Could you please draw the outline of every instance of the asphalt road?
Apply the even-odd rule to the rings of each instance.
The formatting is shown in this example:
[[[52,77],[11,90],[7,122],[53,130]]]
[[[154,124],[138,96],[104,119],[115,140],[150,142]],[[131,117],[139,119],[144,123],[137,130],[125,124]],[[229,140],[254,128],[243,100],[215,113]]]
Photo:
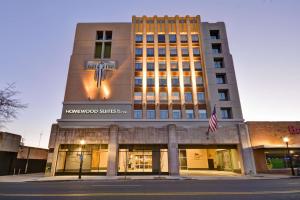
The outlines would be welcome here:
[[[294,179],[260,180],[182,180],[122,180],[82,181],[42,182],[10,183],[0,183],[0,199],[10,200],[15,199],[25,200],[32,199],[54,200],[70,199],[79,200],[96,199],[115,200],[119,199],[126,200],[134,200],[139,199],[148,200],[153,199],[173,200],[182,199],[187,200],[194,199],[217,200],[252,200],[260,199],[267,200],[272,199],[293,200],[300,200],[300,178]]]

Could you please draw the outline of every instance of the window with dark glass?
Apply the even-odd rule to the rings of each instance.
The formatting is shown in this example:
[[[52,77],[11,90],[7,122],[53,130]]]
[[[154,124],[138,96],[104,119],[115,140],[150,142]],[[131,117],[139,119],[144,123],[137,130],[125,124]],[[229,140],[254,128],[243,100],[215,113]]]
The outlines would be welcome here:
[[[172,86],[179,86],[179,77],[178,76],[174,76],[171,78]]]
[[[158,34],[158,42],[161,43],[165,43],[165,35],[163,34]]]
[[[167,86],[167,77],[165,76],[161,76],[159,79],[159,85],[165,87],[163,86]]]
[[[172,111],[173,117],[173,119],[181,119],[181,110],[174,110]]]
[[[185,92],[184,94],[185,98],[185,102],[190,103],[192,102],[192,93],[190,92]]]
[[[219,84],[225,84],[226,82],[226,75],[224,74],[216,74],[216,83]]]
[[[155,110],[147,110],[147,119],[155,119]]]
[[[103,31],[97,31],[96,41],[97,40],[103,40]]]
[[[142,77],[135,77],[135,86],[142,86]]]
[[[192,41],[193,43],[198,42],[199,42],[199,38],[198,34],[192,34]]]
[[[147,62],[147,71],[154,71],[154,62]]]
[[[212,45],[212,49],[213,53],[218,54],[222,53],[221,46],[221,44],[217,43],[213,44]]]
[[[201,62],[200,61],[196,61],[195,60],[194,65],[196,71],[201,71],[202,69]]]
[[[105,40],[112,40],[112,31],[105,31]]]
[[[220,39],[220,35],[219,30],[210,30],[210,38],[213,39]]]
[[[171,57],[176,56],[177,56],[177,51],[176,47],[170,47],[170,56],[173,56]]]
[[[149,57],[153,57],[154,55],[154,48],[147,48],[147,56]]]
[[[143,41],[143,35],[141,34],[136,34],[135,39],[136,43],[142,43]]]
[[[95,51],[95,58],[101,58],[102,52],[102,42],[96,42]]]
[[[223,62],[223,58],[214,58],[214,67],[217,68],[224,68]]]
[[[166,71],[166,64],[163,60],[163,62],[159,62],[159,71]]]
[[[189,71],[190,69],[190,63],[188,62],[182,62],[183,71]]]
[[[182,50],[182,56],[186,57],[190,55],[189,54],[188,48],[184,47],[180,50]]]
[[[152,34],[148,34],[146,38],[147,38],[147,43],[153,43],[154,41],[154,35]]]
[[[191,77],[189,76],[184,76],[184,85],[187,86],[191,86]]]
[[[200,49],[198,47],[194,47],[193,50],[193,55],[196,56],[200,56]]]
[[[135,51],[136,56],[141,57],[143,54],[143,49],[141,48],[136,48]]]
[[[176,43],[176,34],[170,34],[169,37],[169,42],[172,43]]]
[[[198,102],[205,102],[205,93],[203,92],[197,92],[197,96]]]
[[[189,119],[194,119],[194,111],[191,109],[186,109],[186,118]]]
[[[147,86],[154,86],[155,82],[153,77],[148,77],[147,80]]]
[[[188,36],[185,34],[184,34],[180,35],[181,44],[182,43],[187,43],[188,41]]]
[[[222,101],[228,101],[229,99],[229,93],[227,89],[219,89],[218,92],[219,100]]]
[[[168,119],[168,110],[160,110],[160,119]]]
[[[171,71],[178,71],[178,63],[174,61],[173,60],[170,64]]]
[[[166,54],[166,49],[163,47],[159,47],[158,49],[158,53],[160,57],[163,56],[167,55]]]
[[[142,63],[138,62],[136,62],[135,65],[135,71],[142,71]]]
[[[232,119],[232,112],[231,108],[220,108],[221,116],[222,119]]]
[[[202,86],[203,84],[203,80],[202,76],[196,76],[196,85],[198,86]]]
[[[200,119],[207,119],[207,113],[206,109],[200,109],[198,110],[199,118]]]
[[[104,58],[110,58],[111,56],[111,52],[112,42],[111,44],[112,36],[112,31],[97,31],[96,36],[95,50],[95,54],[94,57],[97,58],[101,59]]]
[[[111,56],[111,42],[105,42],[104,45],[105,45],[104,48],[104,58],[110,58]]]
[[[142,110],[134,110],[134,119],[142,119]]]

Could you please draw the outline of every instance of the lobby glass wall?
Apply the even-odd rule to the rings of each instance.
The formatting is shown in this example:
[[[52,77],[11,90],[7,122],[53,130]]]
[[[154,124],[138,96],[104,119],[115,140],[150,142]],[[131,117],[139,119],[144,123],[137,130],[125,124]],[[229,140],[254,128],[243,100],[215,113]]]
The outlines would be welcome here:
[[[235,148],[188,148],[180,147],[179,151],[180,173],[186,173],[199,170],[208,170],[229,171],[241,173],[241,164],[237,149]]]
[[[101,174],[105,175],[107,170],[108,152],[108,144],[87,144],[82,146],[75,144],[64,144],[60,146],[57,159],[56,171],[56,175],[65,174],[78,174],[80,165],[80,155],[82,150],[83,156],[83,161],[82,170],[83,174]]]
[[[121,174],[127,174],[125,173],[132,174],[168,174],[168,154],[167,147],[155,145],[120,145],[119,152],[118,173]]]
[[[264,150],[265,156],[265,161],[267,165],[267,168],[271,170],[272,169],[277,169],[290,168],[290,157],[289,157],[286,149],[266,149]],[[289,149],[290,153],[290,155],[292,158],[293,163],[293,167],[297,168],[300,167],[300,149],[295,149],[291,148],[293,149]]]

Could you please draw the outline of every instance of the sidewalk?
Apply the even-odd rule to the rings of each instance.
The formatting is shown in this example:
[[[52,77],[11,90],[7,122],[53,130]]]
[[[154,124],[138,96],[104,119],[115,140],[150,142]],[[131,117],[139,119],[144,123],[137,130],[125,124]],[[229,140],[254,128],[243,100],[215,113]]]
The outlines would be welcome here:
[[[203,175],[193,176],[125,176],[114,176],[110,177],[106,176],[82,176],[82,180],[126,180],[124,179],[131,180],[244,180],[271,179],[275,179],[292,178],[291,176],[287,175],[262,174],[258,174],[253,176],[243,175],[238,175],[227,175],[226,176],[222,175],[208,176]],[[46,177],[42,172],[37,174],[14,175],[4,176],[0,176],[0,182],[17,182],[15,183],[34,181],[75,181],[79,180],[77,176],[58,176]]]

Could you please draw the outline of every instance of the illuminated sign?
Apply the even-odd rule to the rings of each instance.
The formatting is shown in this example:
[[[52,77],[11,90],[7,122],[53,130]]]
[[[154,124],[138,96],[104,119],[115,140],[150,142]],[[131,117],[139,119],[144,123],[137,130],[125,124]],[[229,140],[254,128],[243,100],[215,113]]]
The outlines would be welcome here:
[[[128,112],[125,110],[116,109],[112,108],[114,109],[67,109],[64,111],[68,114],[125,114]]]

